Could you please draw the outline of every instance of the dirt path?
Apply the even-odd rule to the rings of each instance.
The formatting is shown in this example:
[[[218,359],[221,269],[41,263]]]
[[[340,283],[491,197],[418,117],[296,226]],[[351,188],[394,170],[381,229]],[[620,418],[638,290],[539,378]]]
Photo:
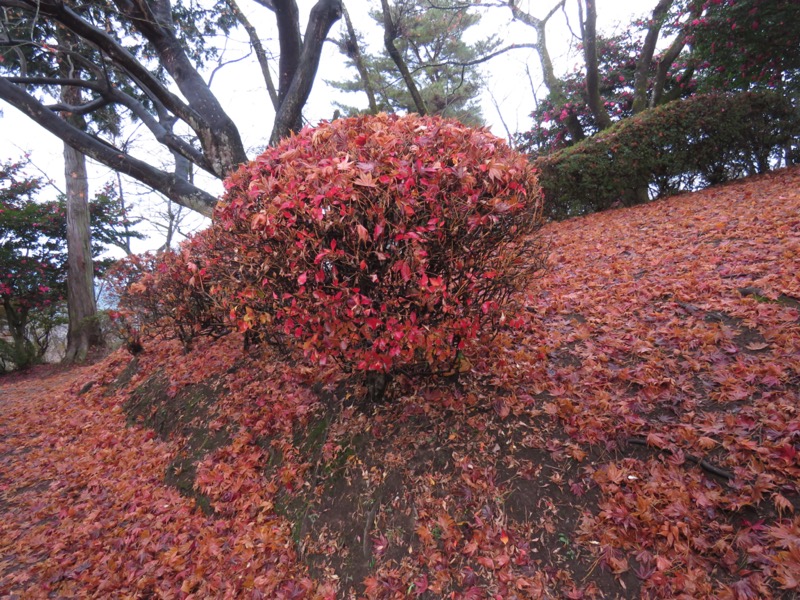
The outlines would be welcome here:
[[[69,370],[41,368],[27,374],[0,379],[0,597],[22,599],[107,597],[122,598],[177,597],[195,589],[198,597],[236,597],[225,590],[254,584],[235,572],[247,564],[250,578],[277,575],[274,580],[281,584],[298,579],[294,560],[277,566],[267,562],[273,554],[260,547],[263,539],[284,548],[289,534],[270,522],[251,522],[234,530],[222,520],[209,518],[196,508],[194,500],[181,496],[178,490],[164,484],[164,475],[176,452],[176,444],[159,439],[152,430],[127,426],[121,400],[113,382],[131,359],[125,352],[117,352],[93,365]],[[205,593],[201,584],[215,591]]]
[[[65,367],[58,365],[40,365],[22,373],[6,374],[0,378],[0,511],[3,515],[0,532],[0,591],[13,597],[36,597],[27,590],[28,569],[46,554],[40,551],[22,557],[14,547],[25,528],[39,528],[45,525],[51,517],[37,517],[38,500],[53,482],[51,475],[41,469],[27,468],[32,458],[31,452],[40,444],[42,432],[48,429],[48,422],[52,421],[50,409],[57,407],[64,392],[86,375],[91,366]]]
[[[148,504],[144,512],[155,530],[160,529],[159,512],[179,520],[190,510],[176,492],[159,485],[170,456],[169,449],[143,432],[128,432],[113,394],[109,395],[102,384],[110,382],[125,356],[111,357],[100,363],[67,369],[56,366],[40,366],[26,373],[0,378],[0,512],[0,598],[68,598],[101,595],[105,585],[117,590],[147,589],[148,581],[126,582],[126,577],[142,578],[142,572],[123,563],[136,558],[128,546],[140,541],[126,529],[122,516],[137,511],[137,504]]]

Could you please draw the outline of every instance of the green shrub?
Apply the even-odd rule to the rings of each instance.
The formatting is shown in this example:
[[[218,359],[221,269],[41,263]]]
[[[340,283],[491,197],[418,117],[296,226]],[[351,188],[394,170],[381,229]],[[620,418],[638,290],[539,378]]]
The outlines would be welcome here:
[[[534,160],[545,195],[545,211],[552,218],[559,219],[602,210],[615,206],[628,206],[680,190],[701,188],[751,174],[766,172],[786,154],[791,155],[800,138],[800,116],[790,100],[772,92],[749,92],[737,94],[717,94],[699,95],[662,106],[624,120],[595,136],[563,150]]]

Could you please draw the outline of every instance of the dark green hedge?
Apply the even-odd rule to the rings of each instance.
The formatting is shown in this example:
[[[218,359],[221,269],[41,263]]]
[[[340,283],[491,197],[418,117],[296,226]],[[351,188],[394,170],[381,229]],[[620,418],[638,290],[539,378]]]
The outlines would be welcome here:
[[[772,92],[749,92],[736,94],[717,94],[699,95],[650,110],[619,122],[609,129],[578,144],[552,154],[535,159],[546,198],[546,210],[551,218],[559,219],[598,211],[617,206],[628,206],[680,190],[697,189],[740,177],[768,171],[772,166],[791,161],[800,140],[800,115],[789,99]]]

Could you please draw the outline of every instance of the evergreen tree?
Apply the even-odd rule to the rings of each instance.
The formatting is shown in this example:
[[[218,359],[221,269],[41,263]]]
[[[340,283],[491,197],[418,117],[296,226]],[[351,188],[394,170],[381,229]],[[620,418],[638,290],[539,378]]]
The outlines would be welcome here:
[[[800,4],[795,0],[659,0],[648,17],[636,20],[623,33],[608,37],[595,32],[590,36],[582,26],[583,45],[591,38],[597,50],[593,66],[588,62],[560,79],[545,78],[550,92],[532,114],[536,127],[518,136],[518,145],[533,154],[545,154],[576,143],[604,129],[590,105],[588,75],[592,68],[597,72],[596,83],[603,108],[612,122],[628,118],[642,111],[698,92],[741,91],[756,89],[768,89],[795,96],[800,92],[800,44],[795,33],[800,20]],[[544,21],[534,19],[511,4],[516,18],[544,32]],[[670,43],[660,49],[656,46],[659,38]]]
[[[786,93],[796,95],[800,94],[800,39],[797,32],[800,27],[800,3],[795,0],[731,0],[724,2],[711,0],[706,3],[705,12],[690,24],[693,43],[693,53],[703,61],[704,68],[698,76],[702,89],[723,90],[775,89]]]
[[[24,368],[40,359],[46,350],[49,331],[60,322],[65,322],[65,299],[67,295],[67,203],[64,198],[54,201],[40,202],[35,199],[41,187],[41,181],[24,174],[25,161],[0,163],[0,367]],[[118,245],[126,238],[139,236],[125,228],[125,216],[116,195],[105,193],[88,205],[90,226],[95,234],[90,252],[95,269],[101,272],[110,264],[110,260],[97,260],[109,244]]]
[[[482,124],[483,120],[478,100],[483,85],[477,64],[500,44],[494,36],[469,44],[463,41],[468,31],[479,23],[480,15],[466,8],[464,3],[456,0],[443,0],[434,6],[423,0],[399,0],[391,6],[383,4],[390,12],[388,22],[384,10],[373,10],[369,15],[385,29],[390,26],[389,36],[408,70],[424,104],[424,110],[420,110],[405,79],[401,76],[397,62],[385,47],[380,53],[361,53],[362,40],[346,32],[339,41],[340,50],[348,57],[349,65],[359,70],[359,76],[347,81],[330,82],[334,87],[349,92],[367,92],[369,85],[375,97],[378,110],[389,112],[422,112],[455,118],[466,124]],[[362,111],[350,105],[338,105],[346,115]],[[367,72],[364,78],[358,63],[359,59]]]

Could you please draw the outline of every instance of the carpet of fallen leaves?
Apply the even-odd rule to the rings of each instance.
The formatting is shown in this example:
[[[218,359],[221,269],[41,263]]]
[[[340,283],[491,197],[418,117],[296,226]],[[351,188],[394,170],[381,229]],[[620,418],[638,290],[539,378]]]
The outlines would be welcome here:
[[[792,169],[646,205],[548,225],[540,234],[550,243],[550,268],[523,297],[524,326],[483,340],[471,355],[473,370],[456,381],[411,389],[399,382],[396,402],[363,408],[346,389],[312,385],[321,376],[267,354],[244,353],[240,336],[201,341],[188,356],[172,343],[151,342],[137,360],[120,351],[90,367],[0,377],[0,593],[3,597],[228,598],[791,598],[800,589],[800,171]],[[186,391],[201,384],[216,395],[209,411],[196,411],[195,430],[155,428],[161,405],[188,403]],[[194,489],[183,493],[163,481],[181,456],[194,452]],[[154,413],[140,425],[126,425],[126,407],[150,394]],[[210,436],[223,431],[227,444],[197,452],[197,426]]]

